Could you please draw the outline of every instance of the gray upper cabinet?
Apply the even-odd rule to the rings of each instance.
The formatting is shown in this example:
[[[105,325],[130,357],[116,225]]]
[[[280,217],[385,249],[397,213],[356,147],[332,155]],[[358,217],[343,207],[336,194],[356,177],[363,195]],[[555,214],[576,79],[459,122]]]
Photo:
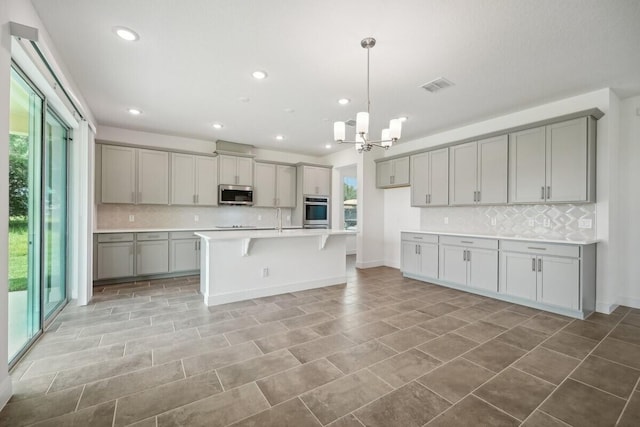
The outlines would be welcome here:
[[[448,205],[448,196],[449,192],[448,185],[448,149],[444,148],[437,150],[431,151],[411,156],[411,194],[412,206],[443,206]]]
[[[191,155],[187,154],[171,153],[172,164],[171,177],[171,203],[177,205],[190,205],[213,206],[217,205],[217,159],[213,157]]]
[[[219,155],[219,184],[242,185],[251,186],[253,183],[253,159],[249,157],[245,157],[225,155]]]
[[[587,118],[583,118],[552,125],[546,127],[546,198],[548,202],[588,201],[588,168],[589,154],[587,138]]]
[[[590,118],[586,117],[514,133],[509,136],[509,203],[541,203],[586,202],[595,200],[595,123]]]
[[[101,146],[101,203],[123,203],[130,204],[135,203],[136,179],[136,149],[127,147],[104,145]]]
[[[410,160],[408,156],[390,160],[381,161],[376,164],[376,183],[378,188],[388,188],[404,186],[408,186],[410,182]]]
[[[302,180],[303,194],[308,195],[331,195],[331,168],[303,165],[301,166],[303,175]]]
[[[142,204],[169,204],[169,153],[160,151],[138,149],[138,186],[137,203]]]
[[[296,203],[296,166],[269,163],[255,162],[255,181],[254,185],[255,197],[255,206],[260,207],[295,207]]]
[[[454,205],[495,204],[507,204],[507,164],[508,140],[506,135],[458,145],[450,147],[449,158],[450,162],[449,171],[449,204]]]

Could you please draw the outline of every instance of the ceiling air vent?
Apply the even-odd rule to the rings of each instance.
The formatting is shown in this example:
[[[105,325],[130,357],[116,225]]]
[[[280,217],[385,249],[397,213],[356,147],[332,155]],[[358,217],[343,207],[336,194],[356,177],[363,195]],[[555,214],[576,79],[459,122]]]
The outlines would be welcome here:
[[[347,126],[354,127],[356,126],[356,121],[354,119],[350,119],[346,121],[345,122],[345,123]]]
[[[452,82],[442,77],[438,78],[424,84],[420,87],[428,91],[429,92],[434,93],[454,85]]]

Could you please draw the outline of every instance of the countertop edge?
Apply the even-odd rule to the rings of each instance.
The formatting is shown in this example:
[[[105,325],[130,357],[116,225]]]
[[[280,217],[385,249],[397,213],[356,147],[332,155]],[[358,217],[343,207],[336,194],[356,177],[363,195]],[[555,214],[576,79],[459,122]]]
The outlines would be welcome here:
[[[201,227],[202,228],[194,227],[187,228],[151,228],[129,229],[97,229],[91,233],[96,234],[130,233],[166,232],[186,232],[191,231],[195,232],[202,231],[212,232],[214,231],[218,232],[233,231],[243,231],[252,230],[256,231],[273,230],[275,229],[272,227],[244,228],[235,228]],[[300,226],[287,226],[282,228],[286,230],[304,229]]]
[[[437,235],[456,236],[502,240],[525,241],[547,243],[558,244],[581,245],[587,245],[599,243],[599,240],[570,240],[548,239],[529,237],[506,236],[485,234],[453,232],[430,231],[422,230],[400,230],[401,233],[407,233],[426,234]]]
[[[350,230],[328,229],[323,230],[311,229],[291,229],[284,232],[279,232],[276,230],[243,230],[232,233],[203,232],[202,233],[196,232],[195,235],[207,240],[232,240],[255,239],[283,238],[310,237],[341,235],[347,235],[356,234],[356,232]]]

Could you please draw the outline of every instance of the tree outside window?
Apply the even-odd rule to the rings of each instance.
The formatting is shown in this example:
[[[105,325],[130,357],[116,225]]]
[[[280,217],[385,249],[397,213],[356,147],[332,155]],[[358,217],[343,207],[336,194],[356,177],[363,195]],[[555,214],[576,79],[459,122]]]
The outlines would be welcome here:
[[[344,228],[348,230],[357,230],[357,182],[355,177],[345,177],[343,182],[344,206]]]

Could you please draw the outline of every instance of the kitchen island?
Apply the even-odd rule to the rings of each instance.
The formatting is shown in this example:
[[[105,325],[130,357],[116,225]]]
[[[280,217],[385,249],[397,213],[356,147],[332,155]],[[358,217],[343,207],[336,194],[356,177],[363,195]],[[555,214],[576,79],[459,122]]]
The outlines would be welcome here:
[[[290,229],[288,230],[247,230],[220,232],[201,232],[195,233],[201,240],[201,269],[200,290],[206,305],[211,306],[220,304],[344,283],[346,282],[346,237],[355,231],[323,229]]]

